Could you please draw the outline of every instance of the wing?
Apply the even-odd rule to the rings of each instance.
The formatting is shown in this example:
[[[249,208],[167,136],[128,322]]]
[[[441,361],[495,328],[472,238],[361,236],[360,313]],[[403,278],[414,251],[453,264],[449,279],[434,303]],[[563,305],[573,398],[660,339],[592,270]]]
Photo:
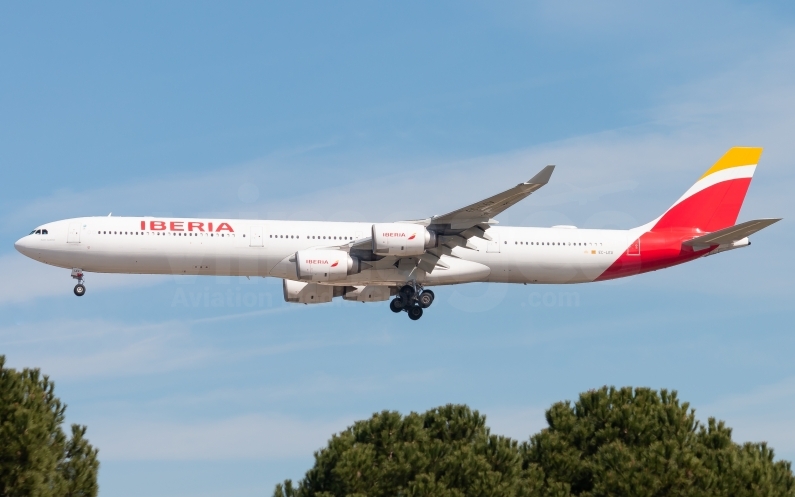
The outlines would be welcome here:
[[[436,247],[427,250],[423,255],[406,258],[415,261],[416,266],[429,273],[437,267],[448,267],[442,259],[443,256],[451,256],[455,247],[475,248],[468,240],[473,237],[492,240],[486,232],[490,225],[496,223],[494,217],[533,193],[548,183],[555,166],[549,164],[531,179],[501,193],[449,213],[425,219],[405,222],[420,224],[436,234],[438,242]],[[344,250],[373,266],[377,262],[381,264],[400,264],[402,257],[385,257],[372,253],[372,238],[368,237],[345,244],[329,247]]]
[[[726,244],[741,240],[760,230],[781,220],[781,218],[773,218],[769,219],[761,219],[744,222],[715,232],[700,236],[684,242],[684,245],[693,246],[708,246]]]
[[[512,188],[488,198],[467,206],[442,215],[431,217],[429,229],[436,231],[455,231],[459,232],[481,224],[493,223],[493,217],[499,214],[530,195],[549,182],[551,176],[555,166],[549,164],[531,179]]]

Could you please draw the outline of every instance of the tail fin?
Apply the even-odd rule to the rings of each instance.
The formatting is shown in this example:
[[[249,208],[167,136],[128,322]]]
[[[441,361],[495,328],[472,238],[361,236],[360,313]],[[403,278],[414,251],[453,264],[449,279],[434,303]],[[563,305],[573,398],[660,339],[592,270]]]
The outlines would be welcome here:
[[[763,149],[756,147],[734,147],[728,151],[670,208],[654,224],[653,231],[688,229],[703,232],[714,232],[734,225],[738,215]]]

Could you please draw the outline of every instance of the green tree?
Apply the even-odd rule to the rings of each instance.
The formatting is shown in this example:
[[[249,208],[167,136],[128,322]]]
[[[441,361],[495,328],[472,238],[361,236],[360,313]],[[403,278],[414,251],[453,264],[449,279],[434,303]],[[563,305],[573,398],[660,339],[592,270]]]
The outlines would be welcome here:
[[[491,434],[485,424],[485,417],[465,406],[447,405],[421,414],[412,413],[404,417],[396,412],[384,411],[354,425],[331,439],[328,446],[315,454],[315,465],[295,488],[289,480],[277,487],[274,495],[278,497],[316,496],[382,496],[443,497],[486,496],[503,497],[531,495],[530,478],[525,478],[517,442],[508,438]]]
[[[698,422],[688,404],[679,402],[675,391],[606,387],[581,394],[576,402],[557,402],[546,413],[548,427],[521,445],[508,438],[491,434],[485,423],[485,417],[465,406],[449,405],[418,414],[401,415],[387,410],[357,423],[331,438],[327,447],[315,453],[315,464],[297,485],[288,480],[276,486],[273,497],[323,497],[438,496],[442,497],[533,496],[783,496],[795,497],[795,482],[789,461],[775,461],[773,451],[764,444],[734,444],[730,428],[710,418],[705,425]]]
[[[564,402],[554,404],[545,414],[549,426],[520,446],[525,467],[537,467],[544,476],[544,494],[588,496],[795,496],[795,483],[789,461],[774,462],[773,451],[764,444],[747,443],[741,446],[731,441],[731,429],[711,418],[705,426],[699,423],[688,403],[680,403],[676,392],[656,391],[645,388],[603,388],[581,394],[576,403]]]
[[[97,495],[98,451],[90,445],[85,437],[86,427],[73,424],[70,439],[63,433],[62,428],[66,406],[54,395],[54,383],[45,375],[41,375],[39,369],[25,369],[21,371],[5,368],[5,357],[0,355],[0,497],[92,497]]]

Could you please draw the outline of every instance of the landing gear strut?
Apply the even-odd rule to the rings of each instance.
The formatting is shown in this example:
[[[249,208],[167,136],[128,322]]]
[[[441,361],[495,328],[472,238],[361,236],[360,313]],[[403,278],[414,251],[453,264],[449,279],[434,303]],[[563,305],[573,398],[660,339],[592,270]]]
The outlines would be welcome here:
[[[72,269],[71,277],[77,280],[77,284],[74,288],[74,294],[79,297],[84,295],[86,291],[85,285],[83,283],[83,277],[84,275],[82,270],[77,268]]]
[[[421,318],[423,314],[423,310],[432,304],[435,296],[431,290],[422,290],[422,287],[414,282],[406,285],[399,289],[398,294],[390,303],[390,310],[396,313],[406,311],[410,319],[415,321]]]

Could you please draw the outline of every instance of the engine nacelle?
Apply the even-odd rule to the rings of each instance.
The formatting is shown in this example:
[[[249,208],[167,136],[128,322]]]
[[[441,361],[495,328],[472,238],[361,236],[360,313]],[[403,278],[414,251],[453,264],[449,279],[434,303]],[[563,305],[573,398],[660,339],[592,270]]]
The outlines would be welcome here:
[[[361,266],[358,259],[350,256],[347,252],[339,250],[307,250],[295,252],[295,259],[297,278],[303,281],[316,281],[323,282],[344,280],[348,275],[360,272]]]
[[[307,304],[326,303],[332,301],[334,287],[326,285],[321,285],[314,283],[308,283],[283,279],[283,285],[284,301],[291,303],[300,303]]]
[[[384,255],[394,255],[403,256],[422,255],[426,249],[434,247],[436,243],[436,237],[435,233],[430,232],[422,226],[407,223],[372,224],[372,249],[375,254]]]

